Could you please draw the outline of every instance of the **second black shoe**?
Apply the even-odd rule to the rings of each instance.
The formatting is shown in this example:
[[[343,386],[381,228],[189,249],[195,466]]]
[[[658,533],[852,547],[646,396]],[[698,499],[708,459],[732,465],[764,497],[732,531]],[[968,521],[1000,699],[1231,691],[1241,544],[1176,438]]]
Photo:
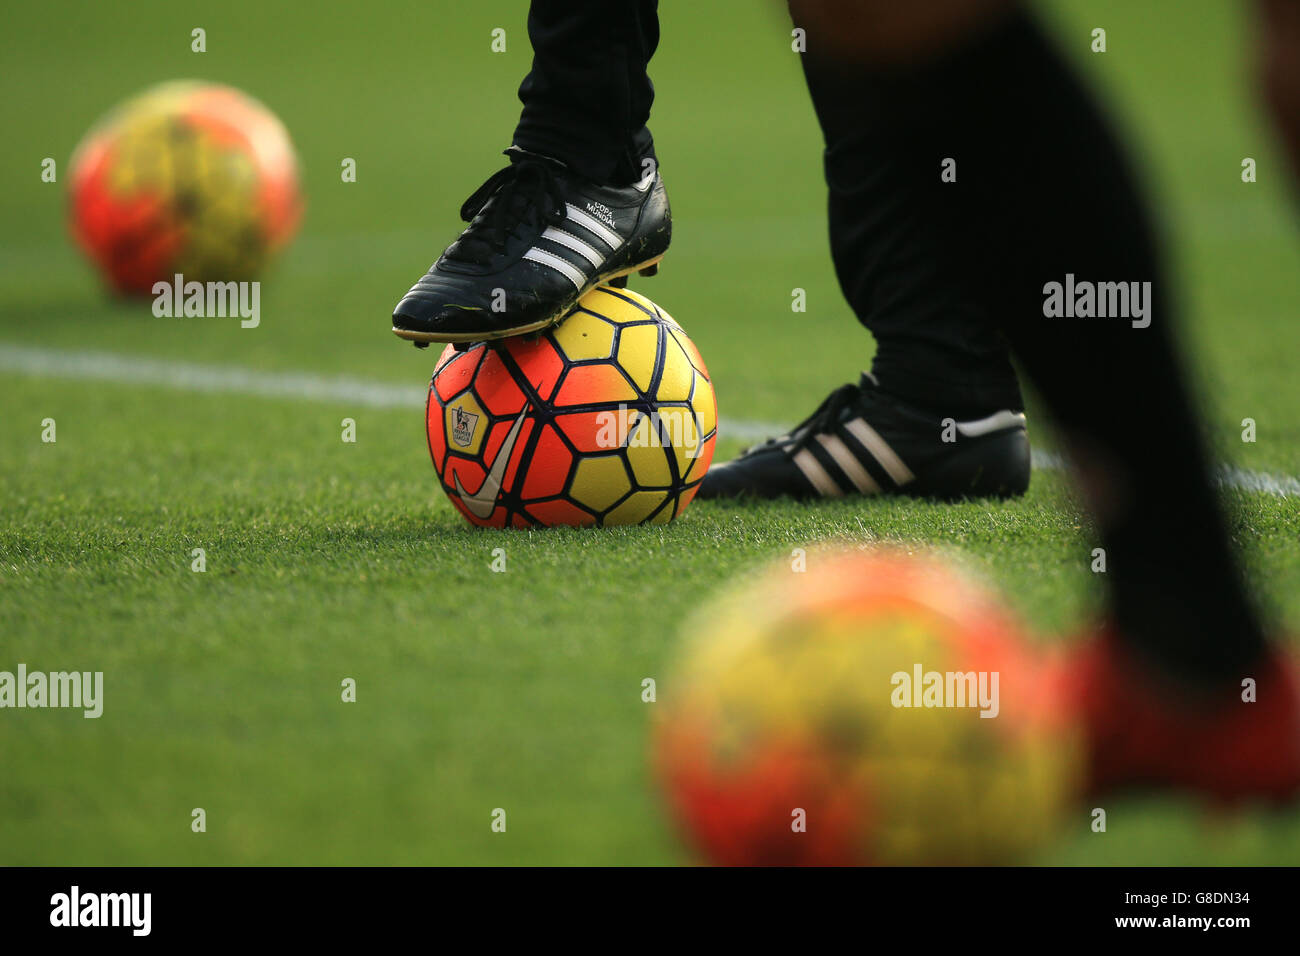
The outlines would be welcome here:
[[[1030,452],[1024,413],[1005,409],[975,420],[961,421],[910,405],[880,390],[871,376],[864,374],[858,384],[846,384],[831,394],[812,415],[792,431],[742,452],[736,459],[709,469],[697,495],[703,499],[745,496],[811,498],[866,494],[894,494],[951,499],[965,497],[1008,497],[1024,494],[1030,479]]]
[[[653,275],[671,240],[671,215],[663,182],[657,171],[640,182],[622,187],[599,185],[580,178],[559,162],[511,147],[512,163],[489,178],[462,206],[461,217],[470,224],[400,301],[392,315],[392,330],[397,336],[416,342],[470,342],[495,339],[541,330],[558,322],[587,290],[635,271]]]

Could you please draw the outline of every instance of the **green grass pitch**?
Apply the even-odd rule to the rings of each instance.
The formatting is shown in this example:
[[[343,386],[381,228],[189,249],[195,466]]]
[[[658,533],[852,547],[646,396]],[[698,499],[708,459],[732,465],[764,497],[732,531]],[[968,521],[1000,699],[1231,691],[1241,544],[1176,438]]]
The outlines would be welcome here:
[[[457,206],[497,166],[518,112],[515,88],[530,62],[522,4],[393,3],[328,16],[325,7],[241,2],[190,5],[37,3],[7,13],[0,89],[0,479],[0,666],[105,671],[105,715],[9,710],[0,713],[0,864],[673,863],[688,860],[659,804],[647,768],[643,677],[664,678],[684,614],[729,580],[799,545],[829,537],[938,543],[990,577],[1045,641],[1070,640],[1101,600],[1086,520],[1061,473],[1040,469],[1023,501],[946,506],[891,500],[815,505],[697,505],[670,527],[494,533],[470,530],[435,487],[418,408],[102,380],[36,364],[30,356],[92,353],[275,374],[339,376],[419,391],[437,355],[400,344],[387,330],[390,307],[458,229]],[[754,0],[665,5],[653,127],[678,222],[661,276],[633,282],[686,326],[711,367],[723,420],[721,459],[742,446],[727,422],[793,422],[869,362],[872,344],[841,300],[828,260],[818,133],[785,22]],[[1300,246],[1278,154],[1251,99],[1242,13],[1226,0],[1075,0],[1050,6],[1053,28],[1114,107],[1152,184],[1186,291],[1186,350],[1203,383],[1207,426],[1225,462],[1278,476],[1300,476]],[[220,319],[155,319],[145,307],[109,301],[66,237],[64,172],[79,135],[112,103],[161,79],[191,76],[234,84],[261,98],[285,119],[300,153],[309,208],[300,237],[265,281],[259,329]],[[1086,815],[1041,857],[1047,863],[1292,863],[1300,858],[1300,817],[1255,809],[1226,819],[1169,799],[1114,803],[1105,836],[1089,832]],[[1281,626],[1300,632],[1300,498],[1236,489],[1227,492],[1252,578]],[[1031,404],[1031,437],[1050,449],[1049,423]],[[1107,28],[1109,52],[1089,53],[1090,31]],[[60,183],[40,182],[42,158],[57,159]],[[1134,394],[1132,427],[1157,429]],[[1242,158],[1258,160],[1258,183],[1240,182]],[[357,703],[340,703],[342,678],[357,680]],[[791,313],[792,288],[807,290],[808,312]],[[193,27],[207,30],[207,53],[190,52]],[[507,573],[489,571],[492,549],[506,549]],[[207,833],[190,832],[193,807],[206,809]],[[490,813],[507,810],[508,833],[491,833]],[[342,418],[356,419],[357,443],[340,441]],[[1258,442],[1240,441],[1244,417],[1257,420]],[[507,52],[490,51],[494,27],[507,29]],[[356,159],[357,183],[340,181],[343,158]],[[40,441],[44,418],[57,420],[57,443]],[[206,550],[207,572],[191,572],[191,549]]]

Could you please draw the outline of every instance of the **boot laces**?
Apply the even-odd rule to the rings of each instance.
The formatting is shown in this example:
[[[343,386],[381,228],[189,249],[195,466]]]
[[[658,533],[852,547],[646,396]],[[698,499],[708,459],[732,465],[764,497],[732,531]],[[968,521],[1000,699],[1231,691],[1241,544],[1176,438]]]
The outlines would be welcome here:
[[[503,253],[508,239],[522,223],[540,230],[563,221],[566,215],[565,194],[550,162],[526,159],[507,166],[493,174],[461,205],[460,216],[469,225],[447,254],[449,258],[486,266],[493,257]]]
[[[845,410],[851,407],[861,397],[861,385],[852,383],[848,383],[834,390],[818,407],[812,414],[788,433],[766,440],[759,448],[769,447],[775,444],[792,444],[794,449],[801,449],[814,440],[816,435],[829,432],[842,416]],[[745,448],[741,454],[747,454],[753,448]]]

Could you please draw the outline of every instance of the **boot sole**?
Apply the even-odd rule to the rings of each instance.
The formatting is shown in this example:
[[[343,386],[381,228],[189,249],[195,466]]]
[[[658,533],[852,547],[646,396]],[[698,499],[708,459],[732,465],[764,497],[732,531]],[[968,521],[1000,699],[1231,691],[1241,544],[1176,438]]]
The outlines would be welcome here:
[[[461,343],[499,340],[544,330],[559,323],[573,307],[571,303],[555,314],[539,321],[507,329],[472,333],[430,333],[403,329],[393,326],[392,331],[398,337],[418,344],[439,343]],[[575,297],[574,302],[579,300],[590,291],[602,285],[609,284],[634,272],[648,277],[656,274],[664,253],[642,262],[598,277],[581,289]]]

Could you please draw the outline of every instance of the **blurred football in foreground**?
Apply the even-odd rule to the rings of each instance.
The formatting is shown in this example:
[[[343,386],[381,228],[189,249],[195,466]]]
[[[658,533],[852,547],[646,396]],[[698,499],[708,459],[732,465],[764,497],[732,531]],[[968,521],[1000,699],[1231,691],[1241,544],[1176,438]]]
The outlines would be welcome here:
[[[799,555],[706,607],[689,625],[687,653],[675,678],[660,683],[655,757],[669,804],[691,843],[707,861],[718,864],[982,864],[1020,861],[1049,838],[1074,785],[1078,762],[1073,738],[1016,623],[992,596],[940,560],[887,550],[876,552],[809,552],[803,572]]]

